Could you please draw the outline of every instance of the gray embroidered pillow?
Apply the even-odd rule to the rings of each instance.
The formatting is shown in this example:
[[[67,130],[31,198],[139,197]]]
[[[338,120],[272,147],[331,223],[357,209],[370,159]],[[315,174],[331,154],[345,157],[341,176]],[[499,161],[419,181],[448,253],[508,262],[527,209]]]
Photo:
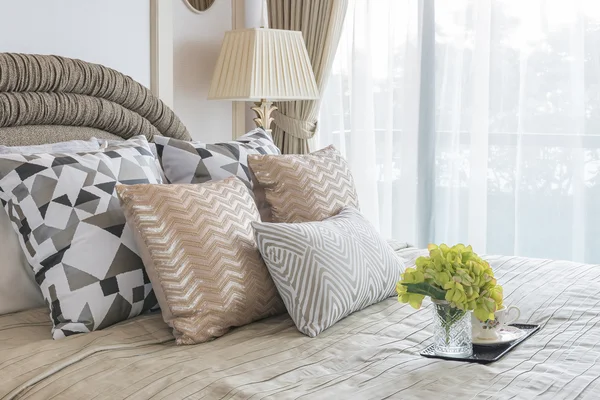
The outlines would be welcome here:
[[[299,330],[310,337],[314,337],[343,318],[370,305],[377,303],[395,294],[396,283],[404,269],[404,264],[390,246],[360,212],[347,206],[338,215],[319,222],[293,223],[253,223],[259,249],[288,311]]]
[[[155,161],[145,137],[129,141],[128,146],[89,153],[68,154],[0,155],[0,199],[19,238],[20,243],[48,305],[53,323],[53,335],[55,339],[78,333],[101,329],[135,316],[156,306],[157,301],[134,242],[133,234],[127,224],[115,191],[115,184],[160,183]]]
[[[275,145],[270,135],[260,128],[249,132],[236,140],[224,143],[208,144],[200,142],[191,142],[160,136],[154,137],[160,162],[167,178],[170,183],[201,183],[213,180],[221,180],[232,176],[236,176],[245,183],[248,188],[253,189],[251,172],[248,167],[248,154],[280,154],[280,150]]]

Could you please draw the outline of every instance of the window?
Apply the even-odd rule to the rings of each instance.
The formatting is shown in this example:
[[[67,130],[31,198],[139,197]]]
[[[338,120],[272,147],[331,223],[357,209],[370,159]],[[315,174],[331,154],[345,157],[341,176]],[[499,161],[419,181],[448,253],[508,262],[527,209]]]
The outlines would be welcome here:
[[[480,253],[509,254],[600,263],[600,32],[600,2],[590,0],[571,2],[560,0],[456,0],[452,1],[384,0],[351,0],[332,75],[322,101],[319,140],[321,145],[333,143],[347,156],[355,174],[363,211],[380,229],[382,234],[423,246],[428,242],[469,243]]]

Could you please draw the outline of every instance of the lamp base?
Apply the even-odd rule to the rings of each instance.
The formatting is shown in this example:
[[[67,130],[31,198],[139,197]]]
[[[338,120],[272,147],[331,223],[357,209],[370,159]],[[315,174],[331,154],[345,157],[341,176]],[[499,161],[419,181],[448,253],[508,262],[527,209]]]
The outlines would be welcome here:
[[[270,126],[273,120],[270,114],[278,108],[272,104],[274,103],[264,99],[260,102],[256,102],[254,107],[250,108],[257,114],[257,117],[253,119],[257,126],[257,127],[262,128],[269,133],[271,133]]]

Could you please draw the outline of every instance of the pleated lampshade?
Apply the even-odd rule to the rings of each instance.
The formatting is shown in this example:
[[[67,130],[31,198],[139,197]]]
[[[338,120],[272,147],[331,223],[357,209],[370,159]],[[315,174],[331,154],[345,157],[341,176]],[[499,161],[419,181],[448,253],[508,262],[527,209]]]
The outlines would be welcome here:
[[[310,61],[301,32],[275,29],[256,28],[252,29],[235,30],[226,32],[212,80],[208,98],[214,100],[221,99],[247,101],[281,101],[303,99],[319,99],[319,93]]]

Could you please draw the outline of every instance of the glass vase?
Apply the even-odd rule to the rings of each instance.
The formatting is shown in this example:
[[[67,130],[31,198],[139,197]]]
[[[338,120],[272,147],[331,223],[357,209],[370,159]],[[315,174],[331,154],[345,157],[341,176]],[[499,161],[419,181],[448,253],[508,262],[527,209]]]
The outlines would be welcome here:
[[[433,336],[435,353],[440,356],[460,358],[467,357],[472,354],[472,341],[471,318],[470,313],[453,307],[446,301],[441,301],[433,300],[434,305],[433,310],[433,324],[434,332]]]

